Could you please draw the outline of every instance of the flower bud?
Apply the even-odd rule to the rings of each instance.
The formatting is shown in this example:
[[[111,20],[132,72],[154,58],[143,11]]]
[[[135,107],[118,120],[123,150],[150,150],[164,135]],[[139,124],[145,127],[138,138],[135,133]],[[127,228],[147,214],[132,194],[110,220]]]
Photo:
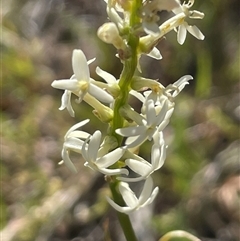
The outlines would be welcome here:
[[[118,49],[124,49],[125,47],[125,45],[122,39],[119,34],[118,28],[117,27],[114,23],[110,22],[111,23],[106,23],[104,24],[99,28],[97,33],[99,38],[103,41],[107,43],[112,44]]]

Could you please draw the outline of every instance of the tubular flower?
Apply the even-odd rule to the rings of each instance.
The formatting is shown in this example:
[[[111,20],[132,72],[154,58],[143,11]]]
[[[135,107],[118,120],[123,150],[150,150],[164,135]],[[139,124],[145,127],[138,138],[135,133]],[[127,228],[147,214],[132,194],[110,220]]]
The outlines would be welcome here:
[[[127,214],[129,214],[134,211],[144,207],[152,203],[158,193],[159,189],[157,186],[153,191],[153,182],[151,177],[148,177],[146,180],[139,198],[137,198],[134,192],[130,189],[129,185],[125,182],[120,182],[119,186],[119,190],[127,206],[123,207],[122,207],[117,204],[111,199],[108,197],[106,197],[110,205],[115,209],[120,212]]]

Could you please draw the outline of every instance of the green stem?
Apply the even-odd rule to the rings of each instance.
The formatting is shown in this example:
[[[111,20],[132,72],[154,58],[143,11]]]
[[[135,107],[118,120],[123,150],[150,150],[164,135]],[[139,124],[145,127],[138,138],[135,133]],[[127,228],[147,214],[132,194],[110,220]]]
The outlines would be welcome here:
[[[115,136],[118,141],[119,147],[122,143],[122,141],[123,137],[120,136],[115,133],[115,129],[122,128],[124,123],[124,119],[120,113],[120,108],[126,104],[129,96],[130,86],[131,81],[135,71],[137,63],[137,61],[134,55],[130,58],[130,59],[125,61],[123,70],[119,81],[120,93],[118,97],[115,101],[114,108],[114,112],[113,116],[112,125],[110,132],[110,135]]]
[[[117,139],[119,147],[122,145],[123,137],[116,134],[116,129],[124,127],[124,119],[120,113],[121,106],[125,106],[128,101],[130,86],[133,77],[137,67],[138,56],[137,55],[137,50],[139,43],[139,36],[136,36],[134,32],[134,27],[140,23],[139,12],[140,7],[141,8],[142,4],[142,0],[133,0],[130,17],[130,26],[127,40],[128,42],[128,46],[130,50],[130,57],[123,62],[124,66],[120,78],[119,82],[120,92],[119,96],[115,99],[113,114],[113,119],[111,125],[109,129],[109,135],[113,136]],[[127,241],[137,241],[136,235],[135,235],[129,216],[123,213],[117,212],[118,218],[123,231]],[[110,189],[112,193],[113,200],[120,206],[125,206],[125,203],[121,195],[117,190],[119,182],[115,177],[109,183]]]
[[[131,223],[129,216],[123,213],[117,212],[118,219],[120,223],[126,239],[128,241],[137,241],[137,239]],[[117,187],[119,183],[118,179],[114,181],[109,183],[110,189],[112,193],[112,196],[115,202],[116,202],[120,205],[125,205],[124,201],[120,193],[118,192],[117,191]]]

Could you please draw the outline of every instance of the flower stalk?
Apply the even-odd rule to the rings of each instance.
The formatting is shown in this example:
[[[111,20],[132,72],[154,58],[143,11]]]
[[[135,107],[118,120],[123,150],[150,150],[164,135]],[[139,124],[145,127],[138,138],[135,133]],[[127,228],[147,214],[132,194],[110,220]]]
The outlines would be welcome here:
[[[132,226],[132,224],[128,215],[124,213],[118,212],[117,211],[117,216],[120,224],[122,228],[124,235],[127,241],[137,241],[137,239],[136,235]],[[125,205],[124,201],[121,195],[117,190],[118,190],[119,181],[115,179],[109,182],[109,185],[112,195],[113,198],[116,203],[119,203],[119,205]]]
[[[187,32],[201,41],[205,38],[198,28],[187,23],[188,18],[202,19],[204,14],[195,10],[190,10],[195,0],[182,3],[178,0],[105,0],[106,4],[106,10],[110,22],[102,24],[97,33],[100,39],[116,48],[117,55],[123,65],[123,70],[118,80],[111,74],[97,67],[95,72],[107,82],[105,83],[92,79],[88,67],[94,60],[87,60],[82,50],[74,50],[72,58],[73,76],[67,79],[53,81],[52,87],[64,90],[60,110],[67,109],[70,115],[74,118],[74,111],[71,104],[71,94],[76,95],[78,104],[84,101],[93,108],[93,113],[102,122],[108,124],[107,136],[104,137],[100,131],[96,130],[92,135],[77,129],[83,127],[89,120],[82,121],[70,128],[65,137],[62,152],[62,160],[73,173],[77,171],[70,157],[71,152],[76,152],[82,155],[85,161],[84,166],[104,174],[112,194],[112,198],[106,197],[109,204],[116,210],[119,221],[127,241],[138,241],[130,220],[129,214],[152,203],[159,192],[158,187],[154,187],[154,183],[151,174],[162,167],[166,158],[167,145],[164,140],[163,131],[168,124],[173,113],[175,104],[175,99],[192,78],[190,75],[183,76],[173,84],[165,87],[156,80],[145,78],[138,75],[141,70],[139,59],[144,54],[159,60],[163,58],[156,46],[169,31],[176,30],[178,44],[184,44]],[[150,162],[138,155],[137,151],[145,141],[150,141],[152,145]],[[141,194],[138,198],[130,187],[132,182],[144,181]],[[142,107],[139,113],[134,110],[129,103],[129,95],[134,96],[140,103]],[[156,14],[160,11],[166,11],[171,12],[169,19],[158,26],[159,18]],[[130,170],[135,177],[128,177]]]

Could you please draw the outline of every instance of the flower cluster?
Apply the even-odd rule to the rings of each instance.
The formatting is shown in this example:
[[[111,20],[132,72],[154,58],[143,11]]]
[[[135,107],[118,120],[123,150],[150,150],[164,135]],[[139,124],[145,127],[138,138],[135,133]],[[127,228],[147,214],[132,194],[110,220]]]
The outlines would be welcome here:
[[[183,76],[173,84],[165,87],[156,80],[144,78],[136,74],[136,69],[141,70],[139,59],[143,53],[157,59],[163,58],[156,46],[160,39],[172,30],[176,31],[178,44],[183,44],[186,38],[187,31],[201,41],[205,37],[196,26],[192,26],[187,23],[189,18],[198,19],[203,18],[204,14],[195,10],[190,10],[195,0],[181,4],[179,0],[145,0],[141,1],[115,0],[105,0],[109,22],[103,24],[98,30],[98,35],[101,40],[114,46],[117,51],[117,56],[123,64],[124,68],[119,80],[109,73],[97,67],[96,72],[105,82],[91,79],[88,66],[94,59],[88,61],[81,50],[74,50],[72,57],[73,76],[69,79],[56,80],[52,83],[52,87],[64,90],[60,110],[67,109],[70,115],[74,117],[74,111],[71,104],[71,94],[77,95],[77,103],[84,101],[93,108],[93,113],[103,122],[109,125],[108,133],[103,139],[101,131],[96,130],[92,135],[78,129],[90,121],[84,120],[70,128],[65,137],[62,152],[63,162],[75,173],[76,169],[70,158],[70,152],[80,153],[85,161],[84,165],[107,176],[111,176],[113,181],[118,183],[119,192],[127,205],[123,207],[107,196],[108,203],[118,211],[128,214],[151,203],[158,193],[158,187],[153,188],[152,173],[162,167],[166,158],[167,145],[164,140],[163,131],[168,124],[174,110],[176,97],[189,82],[193,78],[189,75]],[[150,162],[146,160],[137,154],[140,147],[146,140],[152,143]],[[138,199],[128,185],[132,182],[137,182],[145,180],[144,187]],[[129,95],[134,96],[141,104],[141,113],[136,112],[128,102]],[[162,23],[158,13],[162,11],[169,11],[169,19]]]

